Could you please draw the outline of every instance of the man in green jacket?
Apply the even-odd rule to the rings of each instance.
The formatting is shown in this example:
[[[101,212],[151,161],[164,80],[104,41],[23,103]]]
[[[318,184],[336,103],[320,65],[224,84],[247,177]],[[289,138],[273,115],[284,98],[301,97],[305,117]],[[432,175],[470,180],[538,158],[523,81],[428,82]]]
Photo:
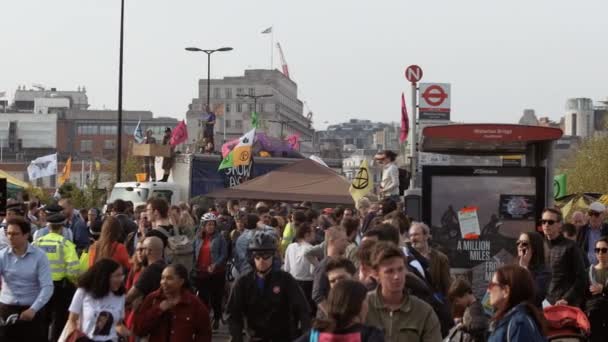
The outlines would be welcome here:
[[[400,248],[389,242],[379,242],[372,257],[372,264],[378,283],[378,289],[368,295],[368,304],[369,310],[366,323],[384,331],[385,341],[390,342],[404,341],[413,342],[434,342],[442,340],[440,324],[438,319],[431,306],[423,301],[412,295],[407,294],[405,287],[405,281],[407,270],[404,255]]]

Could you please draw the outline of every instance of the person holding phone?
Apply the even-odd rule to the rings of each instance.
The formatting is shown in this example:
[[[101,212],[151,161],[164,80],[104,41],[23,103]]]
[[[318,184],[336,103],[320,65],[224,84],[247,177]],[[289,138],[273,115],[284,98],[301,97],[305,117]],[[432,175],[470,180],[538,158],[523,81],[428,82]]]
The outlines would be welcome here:
[[[517,247],[517,261],[518,265],[527,269],[530,271],[536,286],[536,292],[534,304],[540,309],[547,293],[546,293],[551,277],[551,271],[546,263],[545,254],[546,256],[544,238],[538,233],[533,231],[520,234],[519,238],[516,243]]]

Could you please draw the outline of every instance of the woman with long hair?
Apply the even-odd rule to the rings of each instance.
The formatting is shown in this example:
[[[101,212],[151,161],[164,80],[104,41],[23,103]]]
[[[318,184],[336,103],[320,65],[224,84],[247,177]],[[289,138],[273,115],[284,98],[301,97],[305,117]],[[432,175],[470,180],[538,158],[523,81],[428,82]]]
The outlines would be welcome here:
[[[551,271],[546,262],[546,256],[545,239],[538,233],[533,231],[520,234],[519,238],[516,243],[517,247],[517,264],[529,270],[535,283],[535,289],[536,293],[534,303],[538,308],[542,308],[542,303],[545,298],[551,277]]]
[[[591,326],[591,332],[590,341],[605,341],[608,334],[608,237],[603,236],[596,242],[594,251],[599,262],[595,265],[590,267],[589,272],[589,280],[590,284],[589,291],[590,296],[587,301],[586,306],[586,314],[588,315]]]
[[[318,319],[314,321],[312,330],[305,335],[299,338],[296,342],[321,341],[331,341],[335,340],[344,341],[379,342],[384,342],[384,334],[377,328],[370,326],[364,325],[367,314],[368,307],[367,300],[367,288],[359,282],[354,280],[342,280],[331,289],[327,299],[328,309],[328,319]]]
[[[128,253],[126,248],[123,244],[119,242],[122,232],[122,228],[119,221],[116,218],[109,216],[103,222],[99,239],[89,248],[89,267],[101,259],[108,258],[115,260],[127,270],[130,268],[130,262]]]
[[[217,217],[211,213],[206,213],[201,219],[201,229],[194,243],[194,267],[197,271],[196,287],[198,291],[199,298],[207,305],[212,307],[214,315],[213,326],[214,330],[219,328],[219,324],[222,318],[222,303],[224,294],[225,278],[225,266],[227,261],[228,251],[228,245],[221,233],[217,227]]]
[[[188,280],[188,271],[182,264],[171,264],[163,270],[159,289],[147,295],[134,318],[134,333],[141,337],[149,336],[148,342],[181,342],[186,341],[211,342],[211,331],[208,311],[204,304],[191,292]]]
[[[490,303],[495,308],[495,314],[492,319],[491,332],[488,342],[499,342],[510,341],[514,342],[523,341],[528,342],[545,341],[544,334],[544,318],[539,310],[533,303],[535,299],[535,286],[530,272],[524,268],[517,265],[506,265],[498,269],[493,276],[488,288]]]
[[[137,242],[134,254],[131,259],[131,267],[128,274],[125,285],[127,292],[135,285],[140,275],[145,268],[144,260],[143,255],[144,248],[143,244],[143,240]],[[134,311],[127,309],[125,315],[125,324],[128,329],[133,329]],[[129,340],[131,342],[135,342],[135,337],[130,335]]]
[[[66,334],[77,330],[86,336],[81,338],[77,341],[118,341],[119,335],[129,337],[130,333],[122,323],[124,315],[125,296],[124,279],[124,271],[120,264],[113,260],[108,258],[99,260],[86,272],[80,278],[78,282],[78,288],[73,298],[69,309],[70,313],[66,327]]]

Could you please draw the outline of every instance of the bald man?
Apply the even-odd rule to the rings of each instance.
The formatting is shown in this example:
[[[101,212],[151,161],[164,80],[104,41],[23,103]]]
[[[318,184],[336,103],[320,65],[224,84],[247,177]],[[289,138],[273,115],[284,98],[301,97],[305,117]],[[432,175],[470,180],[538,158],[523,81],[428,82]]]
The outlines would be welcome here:
[[[583,229],[587,224],[588,221],[586,216],[583,212],[579,211],[576,211],[571,215],[569,224],[570,223],[575,226],[577,234],[576,233],[577,239],[577,243],[579,246],[579,248],[582,248],[583,241]]]
[[[126,303],[127,307],[131,307],[136,311],[144,298],[150,293],[156,290],[160,287],[160,283],[162,272],[166,265],[163,256],[164,245],[162,240],[156,236],[146,237],[143,243],[143,261],[146,266],[135,285],[127,292]]]

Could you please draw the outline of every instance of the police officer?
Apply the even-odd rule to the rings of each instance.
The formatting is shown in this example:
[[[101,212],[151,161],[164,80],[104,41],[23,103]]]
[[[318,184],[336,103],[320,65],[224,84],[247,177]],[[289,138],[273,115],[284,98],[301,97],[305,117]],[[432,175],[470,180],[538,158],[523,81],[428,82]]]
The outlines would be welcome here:
[[[273,268],[273,260],[276,256],[277,247],[278,243],[274,235],[264,231],[260,231],[255,234],[248,247],[249,262],[253,264],[254,268],[237,279],[232,291],[227,305],[229,328],[233,342],[243,342],[242,334],[246,320],[247,330],[251,341],[266,342],[292,341],[298,337],[302,331],[306,331],[310,328],[311,320],[311,312],[306,298],[296,281],[290,274],[279,269]]]
[[[47,226],[43,228],[36,231],[33,235],[33,240],[36,241],[41,237],[46,235],[50,233],[50,224],[48,220],[48,217],[63,212],[64,208],[57,204],[50,204],[46,206],[45,205],[44,210],[47,216],[47,222]],[[72,231],[64,225],[64,227],[60,230],[59,234],[63,236],[68,240],[73,242],[73,235]]]
[[[51,327],[51,341],[57,341],[68,318],[68,309],[75,291],[75,287],[76,279],[79,274],[79,261],[74,244],[62,235],[66,218],[60,211],[47,217],[49,233],[35,240],[34,244],[46,253],[48,259],[50,264],[52,277],[54,288],[53,294],[47,306],[47,311],[48,315],[47,320]]]

